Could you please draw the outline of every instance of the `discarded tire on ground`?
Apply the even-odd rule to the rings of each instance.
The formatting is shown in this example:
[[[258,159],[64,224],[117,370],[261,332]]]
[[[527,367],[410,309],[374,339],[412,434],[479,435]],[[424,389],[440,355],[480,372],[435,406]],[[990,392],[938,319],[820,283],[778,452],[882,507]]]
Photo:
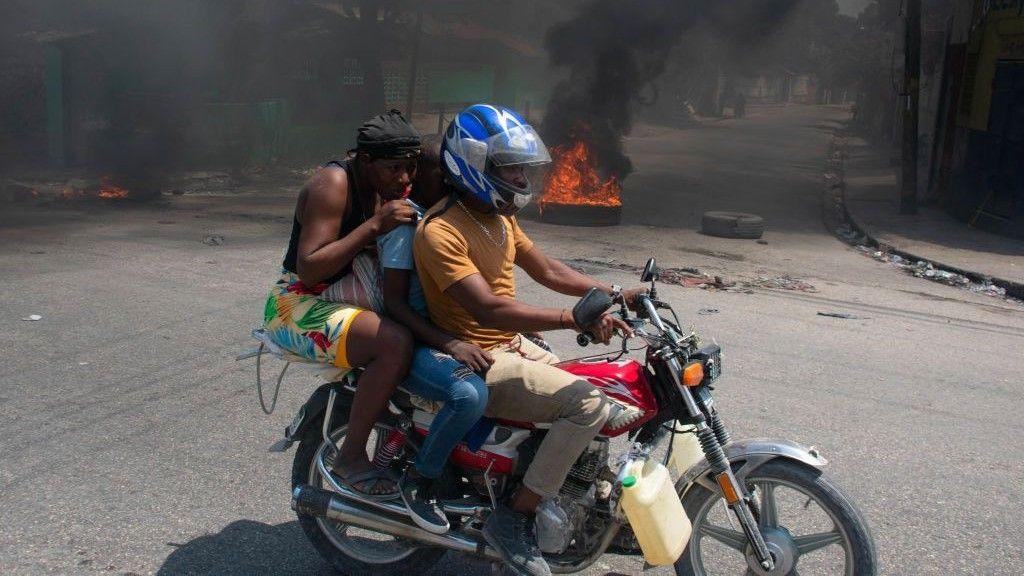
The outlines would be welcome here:
[[[764,231],[764,220],[759,216],[746,213],[723,211],[711,211],[703,213],[701,231],[705,234],[719,237],[747,239],[757,239],[761,237]]]

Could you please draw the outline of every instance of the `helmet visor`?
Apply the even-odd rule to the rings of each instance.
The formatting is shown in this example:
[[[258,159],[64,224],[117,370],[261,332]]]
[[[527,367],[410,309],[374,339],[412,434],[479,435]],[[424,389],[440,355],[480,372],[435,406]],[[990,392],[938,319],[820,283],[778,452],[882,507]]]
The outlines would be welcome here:
[[[551,159],[549,152],[540,137],[530,125],[517,125],[486,139],[488,160],[495,166],[504,166],[521,164],[531,166],[550,163]]]

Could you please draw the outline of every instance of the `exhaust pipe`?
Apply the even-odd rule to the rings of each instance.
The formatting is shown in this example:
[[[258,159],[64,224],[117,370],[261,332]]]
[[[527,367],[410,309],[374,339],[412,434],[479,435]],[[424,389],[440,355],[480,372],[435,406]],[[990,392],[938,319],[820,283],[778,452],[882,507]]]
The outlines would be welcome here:
[[[390,514],[369,510],[332,492],[310,485],[303,485],[295,488],[292,495],[291,508],[299,514],[323,518],[349,525],[414,541],[428,545],[441,547],[463,553],[475,555],[494,561],[501,561],[500,554],[484,542],[471,539],[460,533],[452,531],[441,535],[435,534],[422,529],[407,520],[395,518]]]

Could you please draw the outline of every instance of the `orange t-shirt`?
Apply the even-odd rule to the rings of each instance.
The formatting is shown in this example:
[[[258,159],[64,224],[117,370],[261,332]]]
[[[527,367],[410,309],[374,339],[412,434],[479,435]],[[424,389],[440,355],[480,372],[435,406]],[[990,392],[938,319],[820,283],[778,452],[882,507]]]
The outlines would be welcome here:
[[[452,285],[473,274],[480,274],[496,296],[515,298],[515,286],[513,268],[517,253],[525,253],[532,249],[533,244],[521,229],[515,218],[472,211],[472,218],[460,204],[454,204],[438,217],[431,219],[429,215],[441,209],[445,200],[429,210],[427,217],[419,224],[414,243],[414,250],[417,272],[421,282],[433,323],[446,332],[460,339],[488,349],[509,341],[516,333],[482,327],[466,309],[444,292]],[[506,240],[502,248],[495,244],[502,239],[501,226],[506,229]],[[490,237],[482,230],[481,225],[490,231]]]

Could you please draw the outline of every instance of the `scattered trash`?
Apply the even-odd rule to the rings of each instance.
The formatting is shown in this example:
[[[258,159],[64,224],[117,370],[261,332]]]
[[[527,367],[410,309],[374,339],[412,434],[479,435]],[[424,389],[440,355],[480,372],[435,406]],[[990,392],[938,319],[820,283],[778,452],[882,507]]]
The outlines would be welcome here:
[[[868,319],[850,314],[845,313],[829,312],[822,312],[818,311],[817,315],[826,317],[830,317],[844,319]]]
[[[818,291],[813,285],[798,279],[793,278],[787,275],[772,278],[759,275],[755,280],[747,283],[748,285],[766,288],[770,288],[814,293]]]
[[[756,240],[756,242],[757,244],[766,245],[768,244],[768,241],[763,239],[760,239]]]
[[[21,320],[26,321],[38,321],[42,320],[42,316],[37,314],[32,314],[27,317],[22,318]]]
[[[228,172],[208,171],[194,171],[182,175],[170,188],[169,193],[173,195],[216,195],[231,191],[237,187],[238,183]]]
[[[698,309],[698,314],[701,315],[710,315],[719,313],[719,310],[714,308],[703,308],[699,310]]]
[[[221,235],[210,234],[212,235],[206,235],[202,241],[206,245],[214,246],[223,245],[225,238]]]
[[[973,292],[991,296],[1006,297],[1006,289],[996,285],[987,279],[982,282],[975,282],[965,275],[937,267],[931,262],[920,260],[913,262],[899,255],[880,250],[874,249],[864,245],[855,246],[861,252],[879,261],[887,262],[916,277],[922,278],[952,286],[966,288]]]
[[[85,366],[91,364],[87,361],[82,361],[77,363],[79,364],[77,365],[81,366]]]
[[[699,271],[695,268],[682,267],[680,268],[660,268],[659,273],[659,281],[666,284],[672,284],[687,287],[699,287],[704,288],[713,287],[724,288],[734,285],[722,281],[720,277],[712,277]],[[619,262],[613,258],[579,258],[566,262],[574,269],[587,273],[590,266],[597,266],[619,270],[627,271],[639,274],[643,268]]]

